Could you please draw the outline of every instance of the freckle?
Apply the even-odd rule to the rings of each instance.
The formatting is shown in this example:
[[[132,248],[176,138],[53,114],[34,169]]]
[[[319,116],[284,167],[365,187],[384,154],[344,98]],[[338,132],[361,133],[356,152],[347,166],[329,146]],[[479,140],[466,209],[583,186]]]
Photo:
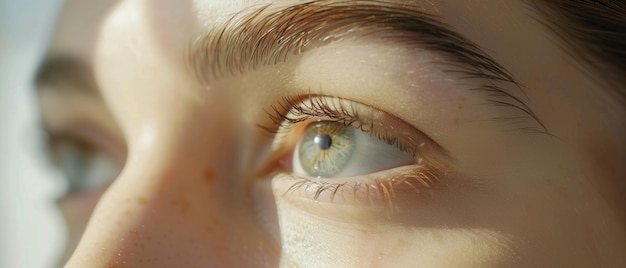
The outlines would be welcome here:
[[[185,215],[189,207],[189,202],[186,200],[182,200],[181,208],[180,210],[181,214]]]
[[[144,245],[143,244],[138,242],[134,242],[133,244],[136,248],[140,248],[143,249],[144,247]]]
[[[213,227],[211,225],[207,225],[205,228],[205,230],[207,233],[211,233],[213,231]]]
[[[214,175],[212,170],[208,169],[203,173],[203,177],[205,181],[212,181],[214,179]]]
[[[120,226],[121,225],[121,221],[117,220],[119,221],[116,221],[116,225]]]
[[[454,124],[458,125],[459,123],[459,118],[455,118],[454,120]]]
[[[138,202],[136,203],[142,204],[142,205],[147,203],[147,202],[146,198],[142,197],[138,197],[136,201]]]
[[[462,105],[458,105],[457,109],[458,107],[458,110],[463,110],[464,108],[464,106]]]
[[[129,210],[125,210],[124,213],[125,216],[129,216],[131,213],[131,211]]]
[[[173,206],[177,206],[178,205],[178,201],[174,199],[172,200],[171,201],[171,205]]]

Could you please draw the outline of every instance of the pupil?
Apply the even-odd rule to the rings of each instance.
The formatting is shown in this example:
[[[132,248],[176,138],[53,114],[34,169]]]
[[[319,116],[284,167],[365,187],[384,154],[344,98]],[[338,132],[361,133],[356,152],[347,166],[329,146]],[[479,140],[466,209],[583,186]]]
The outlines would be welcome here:
[[[320,149],[325,150],[329,149],[332,145],[332,141],[331,137],[327,134],[322,134],[324,135],[316,135],[314,138],[313,142],[318,145]]]

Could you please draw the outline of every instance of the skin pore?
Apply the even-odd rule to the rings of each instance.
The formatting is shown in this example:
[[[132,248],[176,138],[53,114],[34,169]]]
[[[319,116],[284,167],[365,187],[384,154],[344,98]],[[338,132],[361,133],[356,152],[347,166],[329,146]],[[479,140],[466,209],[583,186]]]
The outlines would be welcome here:
[[[610,94],[611,88],[578,64],[540,20],[534,6],[522,1],[343,1],[141,1],[89,1],[67,0],[38,79],[43,124],[49,134],[52,156],[69,173],[79,170],[85,180],[70,181],[69,193],[58,201],[70,228],[66,267],[382,267],[626,267],[626,238],[623,195],[616,183],[626,174],[625,105]],[[355,153],[333,154],[329,151],[299,150],[309,130],[319,124],[321,133],[363,133],[367,135],[345,134],[320,147]],[[341,171],[321,178],[306,174],[302,157],[326,153],[330,166],[346,163]]]

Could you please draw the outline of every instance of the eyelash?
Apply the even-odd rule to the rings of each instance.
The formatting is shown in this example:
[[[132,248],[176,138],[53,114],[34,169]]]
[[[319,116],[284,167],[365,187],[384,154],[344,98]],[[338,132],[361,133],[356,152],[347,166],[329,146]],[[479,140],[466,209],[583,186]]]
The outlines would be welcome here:
[[[309,194],[309,199],[318,200],[323,197],[330,202],[335,201],[335,196],[340,193],[345,197],[345,192],[352,194],[353,199],[361,199],[373,205],[375,199],[382,199],[388,209],[388,216],[398,210],[393,201],[400,192],[408,192],[420,194],[430,189],[440,181],[440,166],[434,161],[429,161],[428,155],[421,152],[427,141],[415,142],[411,137],[405,138],[413,142],[408,142],[399,137],[397,133],[392,133],[388,130],[380,130],[381,122],[376,122],[372,114],[366,115],[357,106],[361,106],[376,113],[380,110],[370,106],[353,102],[342,98],[311,94],[297,97],[284,97],[271,107],[271,111],[267,112],[269,119],[273,122],[272,127],[260,126],[262,130],[274,137],[278,144],[277,148],[283,148],[290,133],[299,125],[312,120],[321,120],[332,121],[356,128],[384,141],[415,158],[418,163],[393,174],[381,174],[358,176],[359,179],[335,182],[316,178],[310,178],[294,174],[288,174],[289,178],[294,181],[284,194],[291,194],[297,191],[303,191]],[[329,197],[323,194],[330,193]]]
[[[342,98],[308,94],[304,97],[284,97],[271,107],[271,112],[266,112],[273,123],[273,127],[260,126],[261,129],[273,136],[289,134],[298,124],[318,118],[325,118],[324,121],[330,121],[344,124],[346,126],[350,126],[365,132],[383,141],[392,146],[396,146],[399,150],[417,158],[419,155],[419,149],[414,146],[407,144],[396,137],[388,133],[384,133],[375,127],[375,123],[371,116],[367,117],[362,115],[359,111],[354,102]],[[372,110],[379,110],[368,105],[359,104]],[[310,101],[311,105],[306,105],[303,101]]]
[[[345,201],[356,201],[362,203],[365,201],[370,205],[374,205],[380,203],[384,204],[387,209],[388,216],[398,212],[399,210],[394,200],[398,195],[406,193],[415,194],[423,194],[430,190],[440,182],[440,177],[427,166],[421,165],[415,167],[407,168],[402,171],[372,179],[354,180],[336,183],[295,175],[291,175],[295,180],[284,194],[292,194],[298,191],[303,191],[311,196],[313,200],[320,201],[324,193],[327,192],[331,195],[322,198],[331,203],[335,201],[337,194],[341,194]],[[347,200],[345,193],[348,193],[352,200]]]

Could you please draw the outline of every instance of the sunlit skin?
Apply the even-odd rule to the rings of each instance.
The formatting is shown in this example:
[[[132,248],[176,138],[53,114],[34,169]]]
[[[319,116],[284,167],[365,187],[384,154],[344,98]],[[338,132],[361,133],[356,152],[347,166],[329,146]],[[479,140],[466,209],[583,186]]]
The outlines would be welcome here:
[[[98,148],[124,169],[119,176],[88,190],[76,191],[59,201],[70,231],[68,240],[81,243],[68,245],[66,267],[520,267],[626,267],[626,224],[623,198],[614,182],[626,175],[626,107],[608,94],[607,86],[577,65],[527,4],[520,1],[391,1],[388,4],[429,13],[480,47],[515,78],[523,88],[506,85],[533,110],[535,120],[525,113],[521,121],[497,119],[520,116],[521,112],[488,104],[487,94],[469,90],[476,81],[463,80],[462,75],[445,71],[446,56],[427,48],[402,44],[379,33],[341,39],[315,46],[271,64],[262,64],[224,75],[196,74],[189,60],[190,44],[237,12],[252,11],[269,3],[268,13],[302,2],[298,1],[191,1],[99,1],[66,0],[46,58],[69,58],[83,65],[86,76],[93,75],[93,83],[40,83],[39,96],[44,126],[51,134],[71,136]],[[306,130],[306,123],[322,118],[313,118],[293,128],[283,142],[258,126],[280,129],[268,116],[287,96],[304,101],[313,95],[339,98],[372,109],[372,125],[388,136],[396,135],[420,155],[405,167],[406,161],[369,173],[367,161],[346,178],[335,179],[376,186],[376,179],[392,179],[428,168],[429,183],[416,180],[395,189],[392,198],[377,188],[371,196],[345,186],[334,193],[327,191],[314,198],[311,187],[293,189],[294,182],[292,153]],[[367,152],[369,161],[376,161],[377,152]],[[522,127],[541,131],[519,131]]]

